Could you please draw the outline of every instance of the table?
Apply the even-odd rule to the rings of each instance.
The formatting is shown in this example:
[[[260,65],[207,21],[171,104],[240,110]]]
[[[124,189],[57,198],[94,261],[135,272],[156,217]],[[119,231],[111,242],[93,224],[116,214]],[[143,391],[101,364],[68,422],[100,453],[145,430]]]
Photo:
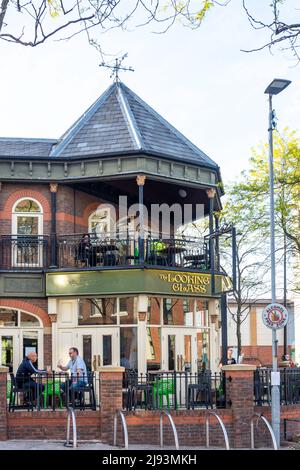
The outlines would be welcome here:
[[[184,247],[182,246],[170,245],[165,248],[161,249],[159,253],[167,255],[167,261],[169,266],[176,266],[176,254],[181,254],[187,251],[188,250]]]

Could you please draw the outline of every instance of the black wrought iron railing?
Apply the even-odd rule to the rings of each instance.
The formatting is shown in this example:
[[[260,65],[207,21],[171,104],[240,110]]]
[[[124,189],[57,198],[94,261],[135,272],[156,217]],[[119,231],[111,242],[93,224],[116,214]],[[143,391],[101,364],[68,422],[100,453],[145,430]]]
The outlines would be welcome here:
[[[207,408],[226,408],[226,403],[225,378],[223,372],[215,373],[208,371],[196,374],[185,372],[149,372],[146,374],[138,374],[132,371],[124,372],[123,387],[124,385],[123,405],[127,410],[131,410],[139,408],[150,409],[184,409]]]
[[[2,235],[0,241],[0,265],[2,269],[35,269],[47,267],[49,262],[49,237],[40,235]]]
[[[29,411],[54,410],[52,411],[68,408],[72,405],[72,408],[82,410],[89,409],[96,410],[98,405],[97,401],[99,380],[98,376],[92,372],[78,376],[74,376],[64,373],[58,373],[54,372],[49,374],[37,374],[30,377],[26,376],[15,376],[12,372],[7,383],[7,392],[8,410],[12,412],[19,409],[26,409]]]
[[[300,403],[300,368],[286,368],[284,369],[280,369],[280,398],[281,404],[295,404]],[[255,404],[259,406],[264,405],[271,405],[271,369],[257,369],[254,373],[254,398]]]
[[[209,270],[209,261],[208,246],[201,239],[167,238],[156,238],[148,236],[143,240],[132,237],[98,238],[92,235],[66,235],[57,237],[58,261],[59,268],[77,268],[102,266],[106,267],[121,266],[131,266],[144,264],[154,266],[175,267],[207,271],[205,270]]]

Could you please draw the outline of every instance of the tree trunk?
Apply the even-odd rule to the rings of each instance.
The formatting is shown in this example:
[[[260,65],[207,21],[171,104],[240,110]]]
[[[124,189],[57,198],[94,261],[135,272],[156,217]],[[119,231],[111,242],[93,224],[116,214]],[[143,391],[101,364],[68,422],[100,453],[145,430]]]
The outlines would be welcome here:
[[[241,334],[241,325],[240,310],[238,307],[237,316],[236,327],[237,345],[237,356],[239,357],[241,354],[242,341]]]
[[[1,32],[3,25],[4,19],[6,14],[7,8],[9,1],[10,0],[3,0],[1,1],[0,14],[0,32]]]

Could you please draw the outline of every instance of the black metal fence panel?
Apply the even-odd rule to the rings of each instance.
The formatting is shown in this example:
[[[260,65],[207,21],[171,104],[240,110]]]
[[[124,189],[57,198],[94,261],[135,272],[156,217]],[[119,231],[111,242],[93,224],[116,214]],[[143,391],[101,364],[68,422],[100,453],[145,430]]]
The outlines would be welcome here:
[[[140,374],[128,371],[124,374],[123,385],[124,389],[123,406],[126,410],[131,410],[139,408],[150,409],[176,409],[215,408],[224,408],[226,404],[225,383],[224,373],[214,373],[207,371],[200,373],[176,372],[150,372],[146,374]]]

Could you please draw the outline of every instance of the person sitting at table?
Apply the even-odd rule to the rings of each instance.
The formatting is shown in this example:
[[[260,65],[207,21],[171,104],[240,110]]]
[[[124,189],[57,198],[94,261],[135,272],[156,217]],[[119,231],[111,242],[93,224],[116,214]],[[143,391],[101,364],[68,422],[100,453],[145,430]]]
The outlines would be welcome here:
[[[96,249],[97,247],[92,244],[90,234],[86,233],[82,235],[79,245],[78,245],[76,257],[77,261],[81,261],[82,262],[87,266],[96,266],[97,260],[97,254]]]
[[[82,390],[88,382],[87,369],[86,365],[83,359],[79,355],[79,350],[75,347],[71,347],[69,350],[70,359],[66,366],[63,366],[59,363],[57,366],[60,370],[65,371],[70,371],[71,375],[68,384],[70,393],[72,398],[74,392]],[[66,392],[67,383],[62,383],[61,388],[64,393]]]
[[[37,362],[38,356],[36,352],[29,352],[23,360],[19,366],[17,370],[16,377],[17,386],[27,392],[27,390],[32,400],[36,400],[37,396],[41,396],[44,389],[44,386],[39,380],[37,381],[32,378],[33,374],[37,378],[48,373],[51,373],[51,367],[47,368],[47,370],[42,370],[38,369],[33,365]]]
[[[159,240],[151,240],[150,243],[150,249],[149,260],[150,264],[165,265],[166,265],[166,257],[161,254],[162,250],[166,249],[167,245],[163,241]]]

